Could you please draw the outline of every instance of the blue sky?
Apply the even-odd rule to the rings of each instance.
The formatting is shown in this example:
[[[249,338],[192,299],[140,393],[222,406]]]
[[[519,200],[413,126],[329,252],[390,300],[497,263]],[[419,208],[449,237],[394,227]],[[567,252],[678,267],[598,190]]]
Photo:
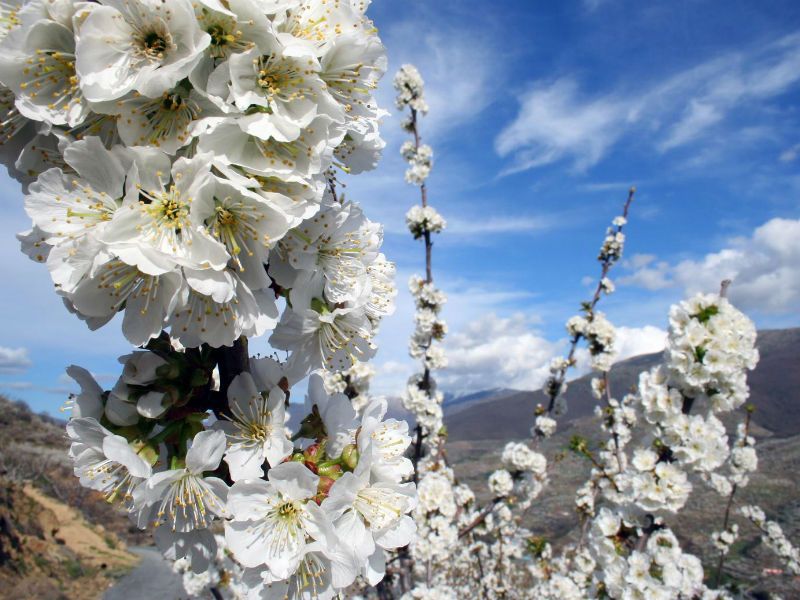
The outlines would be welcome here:
[[[732,299],[763,327],[800,326],[800,6],[797,2],[576,0],[563,2],[446,0],[373,1],[371,12],[387,47],[391,67],[378,96],[392,110],[391,74],[404,62],[416,63],[426,81],[430,112],[421,124],[425,141],[433,146],[436,160],[429,184],[431,201],[448,220],[450,228],[435,241],[434,276],[448,295],[450,369],[441,375],[442,387],[459,393],[494,387],[534,388],[541,383],[549,358],[563,348],[563,323],[574,311],[597,272],[595,256],[606,225],[617,214],[630,184],[639,188],[629,227],[625,260],[613,276],[619,289],[602,307],[620,330],[621,356],[659,349],[669,305],[691,292],[716,289],[719,279],[733,276]],[[0,176],[7,216],[0,225],[0,276],[5,283],[0,300],[0,391],[27,400],[39,410],[56,411],[71,386],[61,373],[72,362],[87,366],[110,388],[117,373],[116,356],[129,350],[115,322],[92,334],[60,305],[45,271],[20,255],[12,233],[29,227],[16,183]],[[378,343],[376,392],[397,395],[415,366],[406,356],[406,341],[412,327],[412,307],[404,283],[422,267],[423,248],[404,231],[403,215],[419,199],[415,189],[404,184],[398,149],[404,138],[395,114],[383,124],[388,147],[377,171],[346,180],[348,197],[362,204],[370,217],[385,224],[385,253],[398,264],[398,312],[384,322]]]

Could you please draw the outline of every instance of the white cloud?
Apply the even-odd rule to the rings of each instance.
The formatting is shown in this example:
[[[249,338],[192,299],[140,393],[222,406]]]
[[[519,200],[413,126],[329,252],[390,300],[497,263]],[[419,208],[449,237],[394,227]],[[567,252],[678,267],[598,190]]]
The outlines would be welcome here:
[[[795,144],[782,152],[779,157],[780,162],[787,163],[792,162],[797,159],[798,155],[800,155],[800,144]]]
[[[28,354],[28,348],[12,348],[0,346],[0,374],[11,374],[20,373],[26,371],[32,364]]]
[[[667,335],[666,331],[654,326],[647,325],[643,327],[630,327],[622,326],[616,328],[617,334],[616,346],[617,352],[614,362],[618,362],[636,356],[658,352],[664,349]]]
[[[670,287],[679,287],[687,294],[716,291],[722,279],[731,279],[733,283],[729,292],[730,300],[743,310],[775,314],[797,313],[800,303],[800,220],[775,218],[755,229],[751,236],[730,239],[727,247],[696,260],[687,259],[673,264],[649,261],[628,265],[633,271],[630,275],[620,278],[620,283],[634,285],[654,290]]]
[[[448,368],[437,374],[442,389],[459,394],[494,388],[505,388],[529,390],[541,389],[549,374],[549,366],[552,359],[562,354],[567,345],[566,337],[555,341],[546,338],[536,330],[536,322],[520,312],[507,317],[501,317],[494,313],[489,313],[482,318],[451,334],[446,341],[445,346],[449,362]],[[616,353],[615,361],[621,361],[631,357],[663,350],[666,337],[666,331],[652,326],[646,326],[641,328],[621,327],[617,329]],[[578,376],[587,372],[587,351],[581,350],[578,355],[579,359],[578,368],[571,375]]]
[[[585,170],[599,162],[613,145],[630,136],[650,139],[658,150],[664,152],[693,142],[712,131],[717,131],[726,118],[737,109],[773,98],[796,86],[800,78],[800,32],[746,52],[732,52],[676,74],[664,80],[635,90],[615,89],[589,96],[581,93],[577,80],[567,77],[548,82],[538,82],[520,97],[520,109],[516,118],[500,132],[495,141],[496,150],[502,156],[511,156],[511,162],[504,172],[510,173],[541,166],[562,160],[571,160],[576,170]]]
[[[459,332],[479,330],[486,321],[486,315],[509,314],[515,311],[524,311],[532,315],[525,319],[530,327],[538,322],[531,304],[534,295],[529,292],[504,288],[498,284],[492,288],[483,286],[478,282],[449,277],[435,273],[437,284],[447,293],[448,301],[443,310],[443,318],[447,321],[449,330],[448,340],[458,338]],[[376,395],[400,396],[409,377],[420,369],[419,363],[408,357],[408,341],[414,327],[414,303],[406,287],[411,271],[400,271],[396,279],[399,290],[396,313],[383,321],[377,340],[379,351],[373,363],[377,372],[372,388]],[[443,389],[449,390],[449,380],[446,385],[443,378],[442,383]],[[452,359],[454,352],[449,350],[448,354]],[[470,391],[486,389],[481,387]],[[467,389],[466,385],[458,389]]]
[[[673,126],[666,139],[659,144],[660,150],[668,150],[682,145],[696,138],[704,130],[721,120],[724,116],[720,108],[713,104],[696,100],[692,100],[687,108],[683,117]]]
[[[445,346],[449,362],[448,368],[439,375],[442,388],[458,393],[466,393],[493,388],[534,389],[541,387],[548,374],[548,368],[551,358],[558,354],[562,344],[551,342],[536,332],[530,319],[521,313],[516,313],[509,317],[499,317],[494,313],[490,313],[449,336]]]
[[[669,273],[670,265],[665,261],[656,261],[655,255],[645,254],[636,254],[624,262],[623,266],[628,269],[632,270],[632,273],[623,277],[619,278],[619,283],[626,285],[632,285],[644,288],[653,291],[671,287],[672,283],[669,278]]]

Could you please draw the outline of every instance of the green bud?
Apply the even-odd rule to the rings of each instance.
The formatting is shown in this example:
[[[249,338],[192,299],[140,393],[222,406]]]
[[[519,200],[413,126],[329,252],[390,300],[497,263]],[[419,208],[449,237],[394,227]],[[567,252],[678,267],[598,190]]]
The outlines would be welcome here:
[[[306,462],[316,463],[322,458],[323,450],[322,445],[317,443],[318,444],[313,444],[306,449],[303,454]]]
[[[156,370],[156,375],[161,379],[171,380],[180,377],[180,367],[173,361],[171,361],[166,364],[159,366]]]
[[[335,480],[342,476],[343,472],[341,465],[337,463],[327,462],[316,465],[317,466],[318,475],[331,478]]]
[[[341,460],[348,469],[353,470],[355,469],[359,461],[360,455],[358,451],[357,446],[353,444],[348,444],[350,445],[345,446],[342,452],[341,456]]]

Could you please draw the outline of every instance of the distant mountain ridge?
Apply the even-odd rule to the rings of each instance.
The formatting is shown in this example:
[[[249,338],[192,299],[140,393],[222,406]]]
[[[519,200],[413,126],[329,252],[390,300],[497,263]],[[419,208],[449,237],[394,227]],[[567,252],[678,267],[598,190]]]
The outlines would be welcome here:
[[[800,432],[800,328],[777,330],[763,330],[758,333],[757,344],[761,357],[757,368],[749,374],[748,380],[751,390],[751,401],[756,407],[753,421],[776,436],[789,436]],[[475,393],[443,403],[449,440],[518,439],[527,437],[534,420],[533,409],[538,403],[547,404],[544,392],[501,389]],[[658,364],[662,356],[661,352],[629,358],[614,365],[611,372],[612,391],[619,396],[636,385],[640,373]],[[592,415],[596,404],[590,390],[591,373],[570,382],[565,395],[569,410],[561,421],[568,422]]]

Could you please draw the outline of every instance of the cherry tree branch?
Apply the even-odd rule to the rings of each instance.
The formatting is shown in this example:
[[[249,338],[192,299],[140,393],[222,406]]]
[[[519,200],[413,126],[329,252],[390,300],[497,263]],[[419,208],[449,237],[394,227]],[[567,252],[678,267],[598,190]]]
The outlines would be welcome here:
[[[583,336],[579,333],[571,337],[569,350],[564,363],[549,382],[546,390],[549,400],[546,413],[550,414],[554,409],[556,400],[562,390],[567,370],[575,364],[575,355],[578,344]],[[601,260],[601,273],[592,299],[586,305],[586,312],[591,314],[602,296],[603,282],[610,271],[616,259],[610,255]],[[636,188],[631,186],[624,206],[622,216],[626,219],[628,218],[629,210],[635,196]],[[615,233],[621,233],[625,224],[616,225]]]

